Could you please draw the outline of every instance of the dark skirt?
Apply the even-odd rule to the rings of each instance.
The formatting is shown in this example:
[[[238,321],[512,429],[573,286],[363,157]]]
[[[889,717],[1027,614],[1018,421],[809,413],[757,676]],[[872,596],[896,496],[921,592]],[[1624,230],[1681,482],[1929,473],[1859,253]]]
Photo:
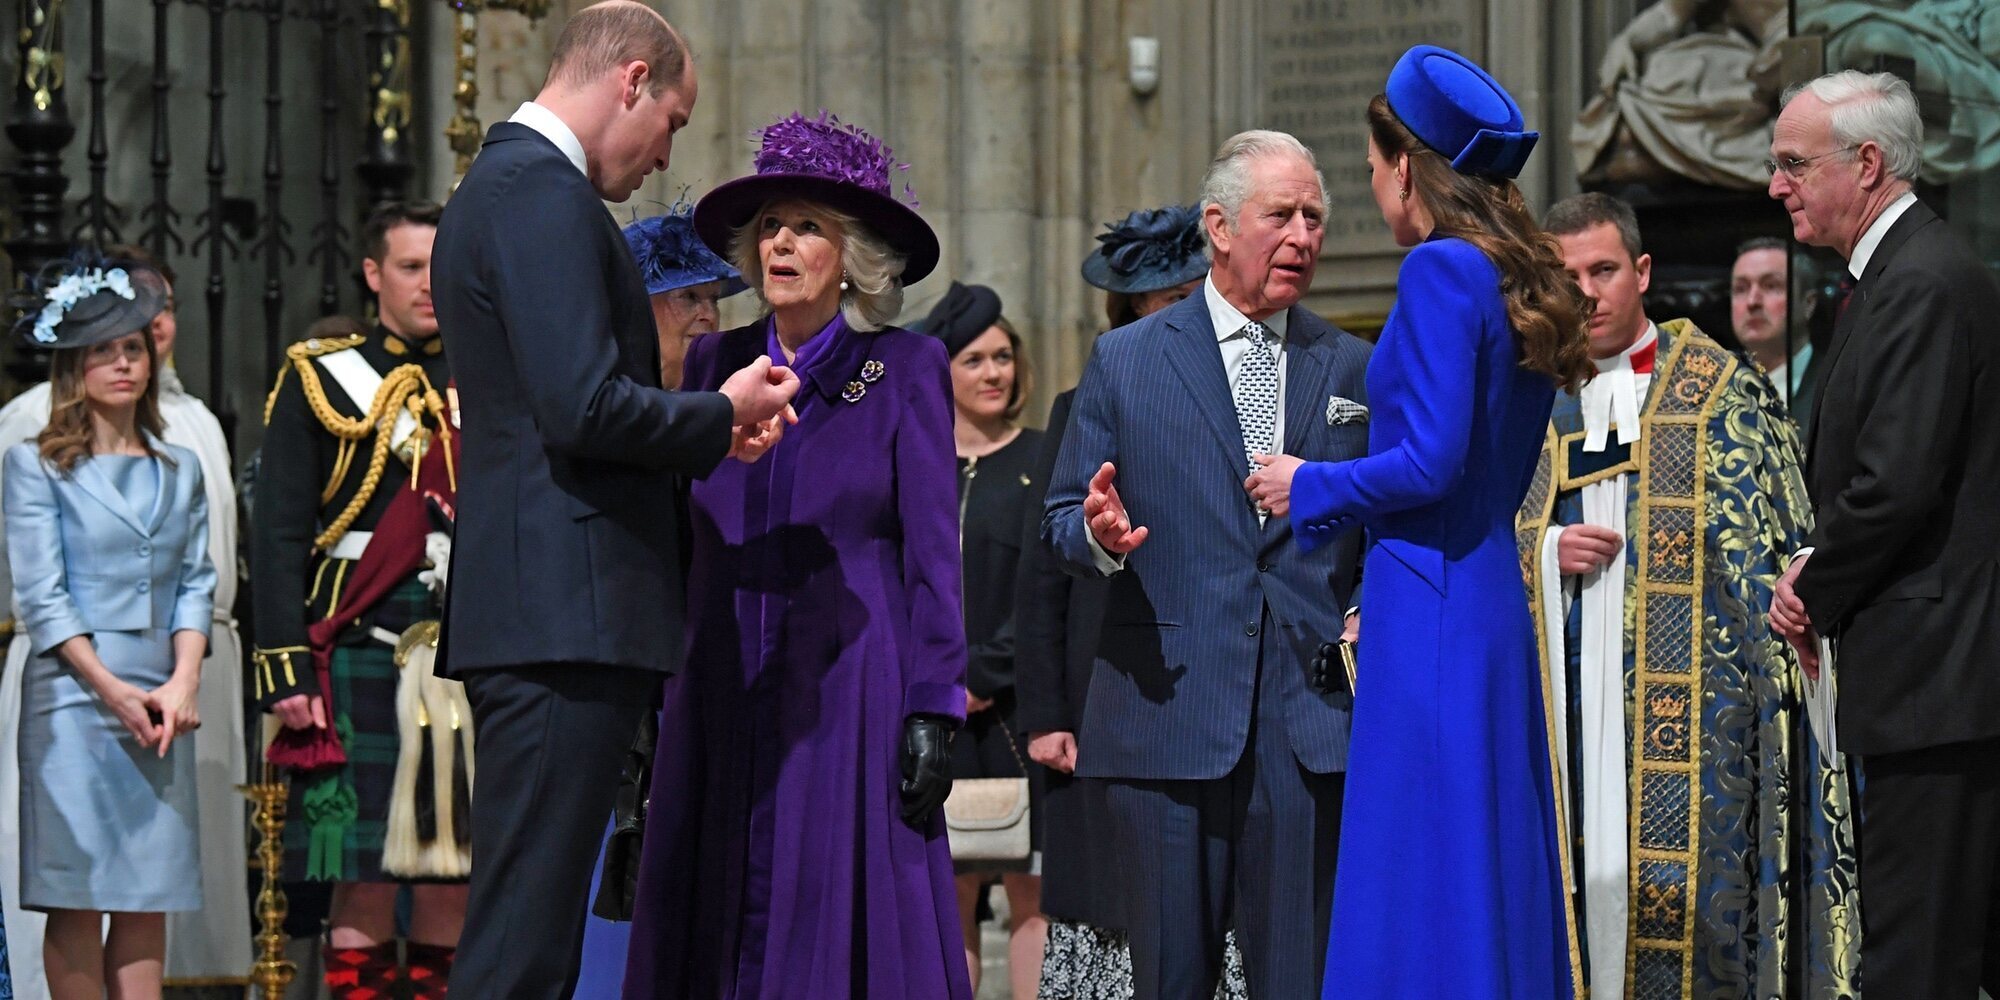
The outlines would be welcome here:
[[[341,634],[329,660],[334,703],[331,720],[348,757],[346,765],[291,776],[285,830],[285,879],[293,881],[370,882],[410,881],[383,873],[381,861],[400,745],[396,703],[398,676],[393,647],[373,635],[369,627],[353,627]],[[400,627],[437,616],[436,602],[428,588],[414,577],[399,584],[368,618],[369,625],[400,633]]]

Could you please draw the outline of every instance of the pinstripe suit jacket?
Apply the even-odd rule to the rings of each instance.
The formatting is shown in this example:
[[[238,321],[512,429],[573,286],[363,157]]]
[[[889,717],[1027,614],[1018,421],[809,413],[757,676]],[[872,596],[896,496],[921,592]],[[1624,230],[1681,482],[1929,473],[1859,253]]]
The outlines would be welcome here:
[[[1098,576],[1081,507],[1092,475],[1105,461],[1116,463],[1118,488],[1135,524],[1149,527],[1149,537],[1111,578],[1105,621],[1078,737],[1080,776],[1134,779],[1210,779],[1225,776],[1242,758],[1254,717],[1259,659],[1281,695],[1292,748],[1302,766],[1319,773],[1345,769],[1350,699],[1311,690],[1305,672],[1318,645],[1336,639],[1356,580],[1358,533],[1309,553],[1293,543],[1289,518],[1259,519],[1242,485],[1247,473],[1240,425],[1204,296],[1200,294],[1099,338],[1078,389],[1048,494],[1041,533],[1068,570],[1085,578]],[[1296,305],[1289,313],[1285,352],[1285,452],[1310,461],[1337,461],[1366,454],[1367,425],[1328,423],[1330,396],[1363,402],[1369,345]]]

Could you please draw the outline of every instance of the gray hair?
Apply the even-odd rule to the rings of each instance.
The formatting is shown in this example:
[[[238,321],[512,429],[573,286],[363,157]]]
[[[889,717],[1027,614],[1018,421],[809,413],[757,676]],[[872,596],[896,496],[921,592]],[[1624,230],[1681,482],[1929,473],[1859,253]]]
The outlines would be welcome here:
[[[859,219],[816,201],[812,207],[827,220],[839,226],[843,234],[840,247],[841,263],[848,288],[840,293],[840,310],[850,327],[860,332],[872,332],[885,327],[901,313],[904,291],[900,278],[907,264],[906,256],[895,251]],[[762,300],[762,263],[759,256],[759,223],[770,206],[766,203],[748,221],[732,230],[729,258],[748,287]]]
[[[1232,233],[1236,230],[1238,216],[1244,203],[1250,196],[1249,163],[1265,156],[1288,155],[1297,157],[1313,168],[1323,204],[1328,201],[1324,177],[1311,150],[1291,134],[1279,131],[1255,129],[1238,133],[1225,140],[1214,157],[1203,179],[1201,193],[1201,208],[1203,213],[1210,204],[1219,206]],[[1202,229],[1204,241],[1209,238],[1205,224]]]
[[[1783,102],[1788,105],[1799,93],[1810,93],[1829,110],[1830,129],[1837,147],[1855,147],[1872,141],[1881,149],[1886,169],[1894,177],[1911,183],[1917,179],[1922,165],[1923,127],[1911,85],[1893,74],[1843,70],[1793,86],[1784,93]]]

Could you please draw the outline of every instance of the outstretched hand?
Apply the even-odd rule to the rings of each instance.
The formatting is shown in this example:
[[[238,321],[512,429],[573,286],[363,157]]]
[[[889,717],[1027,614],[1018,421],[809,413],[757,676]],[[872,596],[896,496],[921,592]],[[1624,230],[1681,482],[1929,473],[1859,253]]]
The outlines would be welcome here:
[[[1083,509],[1090,531],[1102,548],[1108,553],[1122,556],[1138,548],[1148,536],[1148,528],[1133,526],[1124,504],[1113,481],[1117,472],[1113,463],[1105,462],[1091,479]]]

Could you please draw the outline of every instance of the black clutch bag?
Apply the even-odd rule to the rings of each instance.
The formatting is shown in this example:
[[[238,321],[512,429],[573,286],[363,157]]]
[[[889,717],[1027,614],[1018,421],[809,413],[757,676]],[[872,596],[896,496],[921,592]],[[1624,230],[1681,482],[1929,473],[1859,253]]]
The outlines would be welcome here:
[[[644,714],[625,761],[615,802],[613,826],[605,851],[603,871],[598,893],[592,905],[592,913],[601,918],[614,921],[630,921],[634,909],[652,769],[659,728],[659,712],[649,711]]]
[[[1343,640],[1336,643],[1322,643],[1318,649],[1312,662],[1312,680],[1315,688],[1324,693],[1342,693],[1354,697],[1356,679],[1357,643]]]

